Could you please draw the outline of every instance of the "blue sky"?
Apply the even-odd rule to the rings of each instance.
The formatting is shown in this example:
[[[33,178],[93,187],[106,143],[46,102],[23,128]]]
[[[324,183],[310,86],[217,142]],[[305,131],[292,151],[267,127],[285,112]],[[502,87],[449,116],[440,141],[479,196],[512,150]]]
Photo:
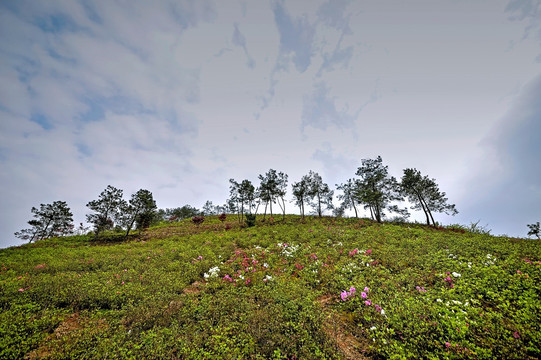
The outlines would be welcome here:
[[[314,169],[332,187],[353,177],[361,159],[382,156],[392,175],[400,178],[403,168],[414,167],[436,180],[460,212],[455,218],[439,214],[436,219],[444,224],[480,222],[498,234],[526,236],[526,224],[541,220],[541,8],[540,0],[322,1],[35,1],[6,0],[0,3],[0,170],[1,199],[0,243],[2,247],[21,244],[12,234],[26,226],[32,206],[57,200],[68,201],[77,223],[85,220],[87,202],[94,199],[109,184],[124,190],[126,198],[140,188],[151,190],[160,208],[189,204],[200,208],[207,199],[222,205],[228,196],[228,178],[257,180],[257,176],[272,168],[287,173],[291,183]]]

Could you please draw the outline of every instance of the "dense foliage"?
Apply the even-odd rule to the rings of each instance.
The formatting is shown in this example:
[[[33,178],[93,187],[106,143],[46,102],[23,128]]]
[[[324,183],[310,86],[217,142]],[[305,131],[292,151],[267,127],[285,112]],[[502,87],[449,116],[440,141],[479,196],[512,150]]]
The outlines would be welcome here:
[[[105,232],[98,243],[92,235],[55,238],[0,251],[0,359],[132,358],[158,359],[171,358],[200,359],[232,358],[315,359],[403,358],[410,359],[483,359],[504,358],[535,359],[541,357],[541,243],[533,240],[498,237],[466,231],[462,227],[437,228],[416,224],[379,224],[370,220],[286,216],[285,221],[258,217],[255,227],[243,227],[232,217],[222,221],[211,215],[197,227],[190,219],[151,227],[138,236],[117,242]]]

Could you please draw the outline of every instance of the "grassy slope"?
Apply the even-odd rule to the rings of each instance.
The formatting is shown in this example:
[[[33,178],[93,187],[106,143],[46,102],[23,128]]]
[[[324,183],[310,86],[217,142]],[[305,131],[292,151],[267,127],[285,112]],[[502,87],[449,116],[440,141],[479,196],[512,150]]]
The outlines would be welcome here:
[[[188,221],[152,228],[141,238],[125,242],[93,243],[84,237],[53,239],[22,247],[0,250],[0,358],[10,359],[19,358],[262,358],[508,358],[533,359],[541,357],[541,242],[433,229],[418,225],[379,225],[367,220],[347,219],[308,219],[303,224],[297,216],[288,216],[285,222],[261,223],[252,228],[240,228],[231,215],[225,225],[210,217],[198,228]],[[356,292],[342,301],[340,293],[355,286]],[[218,266],[215,278],[208,270]],[[365,287],[369,288],[364,300],[362,292]]]

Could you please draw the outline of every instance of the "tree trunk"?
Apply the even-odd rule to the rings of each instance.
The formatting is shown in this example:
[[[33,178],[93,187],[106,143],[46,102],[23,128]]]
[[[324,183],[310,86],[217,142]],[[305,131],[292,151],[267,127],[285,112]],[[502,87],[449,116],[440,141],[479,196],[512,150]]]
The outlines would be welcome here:
[[[429,207],[425,200],[421,198],[423,202],[427,212],[430,217],[432,221],[433,226],[434,226],[435,228],[436,224],[432,215]]]
[[[426,217],[427,225],[430,225],[430,222],[428,212],[423,201],[422,196],[421,198],[420,194],[416,193],[417,196],[422,208],[424,212]]]
[[[317,195],[318,201],[318,215],[321,219],[322,216],[321,207],[321,201],[320,194],[318,191]]]
[[[353,199],[352,197],[351,199],[352,206],[353,208],[355,213],[355,217],[358,218],[358,215],[354,200]]]
[[[376,203],[375,207],[374,211],[375,210],[376,221],[379,223],[381,223],[381,211],[379,206],[380,205]]]

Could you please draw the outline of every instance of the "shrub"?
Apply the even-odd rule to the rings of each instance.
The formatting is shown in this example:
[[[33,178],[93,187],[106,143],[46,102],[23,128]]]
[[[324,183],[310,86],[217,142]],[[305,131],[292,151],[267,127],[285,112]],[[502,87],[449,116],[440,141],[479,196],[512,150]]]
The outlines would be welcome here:
[[[251,227],[255,226],[256,220],[256,215],[254,214],[246,214],[246,223],[247,227]]]
[[[205,219],[203,216],[195,216],[192,218],[192,222],[196,225],[199,225],[203,223]]]

